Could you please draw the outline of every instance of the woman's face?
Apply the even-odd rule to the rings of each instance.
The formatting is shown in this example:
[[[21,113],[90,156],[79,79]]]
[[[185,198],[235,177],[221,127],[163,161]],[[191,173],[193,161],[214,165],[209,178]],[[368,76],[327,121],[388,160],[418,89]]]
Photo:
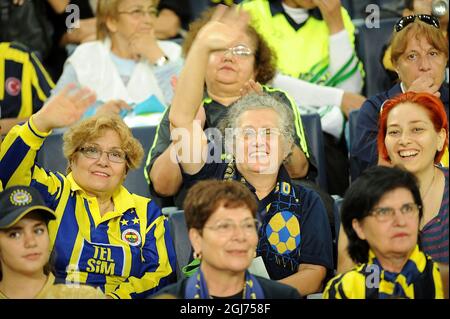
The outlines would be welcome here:
[[[408,42],[404,52],[399,58],[395,67],[399,77],[407,89],[408,89],[415,80],[422,77],[431,79],[433,81],[433,85],[441,86],[445,78],[446,56],[435,48],[427,41],[425,37],[412,37]]]
[[[91,196],[97,196],[101,194],[107,194],[112,195],[115,190],[121,185],[126,176],[126,155],[121,148],[122,144],[118,133],[110,129],[106,129],[100,137],[87,141],[82,145],[80,150],[75,154],[74,158],[71,162],[71,166],[73,177],[77,184]]]
[[[369,215],[360,221],[353,219],[353,227],[359,238],[368,242],[370,248],[379,259],[381,255],[386,259],[408,256],[417,243],[419,226],[419,214],[412,195],[408,189],[404,188],[398,188],[384,194],[378,203],[373,207],[372,211],[376,215]],[[391,209],[395,210],[392,217],[387,212]]]
[[[1,268],[4,275],[11,272],[29,276],[43,273],[43,270],[49,259],[50,253],[49,247],[50,243],[47,226],[45,222],[38,213],[32,213],[27,215],[10,228],[5,230],[0,230],[0,254]]]
[[[285,152],[283,142],[283,137],[280,132],[279,127],[279,115],[272,109],[258,109],[256,110],[250,110],[242,113],[238,120],[238,126],[236,142],[236,152],[235,157],[238,167],[241,172],[247,172],[263,174],[277,174],[283,160]]]
[[[435,153],[442,150],[445,140],[446,133],[443,128],[440,132],[436,132],[427,110],[423,107],[413,103],[402,103],[393,108],[389,113],[387,119],[385,145],[390,159],[393,164],[404,166],[406,169],[414,174],[425,170],[434,164]]]
[[[229,93],[239,95],[239,90],[251,79],[255,80],[255,56],[254,56],[256,45],[246,32],[241,34],[234,43],[232,43],[231,47],[235,47],[241,45],[250,49],[251,53],[250,55],[236,55],[228,51],[220,51],[212,52],[209,57],[205,80],[208,91],[212,91],[212,93],[219,94]]]
[[[156,22],[156,6],[154,5],[152,0],[122,0],[118,6],[118,14],[116,18],[112,17],[108,20],[107,24],[109,31],[113,36],[113,41],[124,41],[124,43],[128,43],[132,37],[136,35],[136,34],[149,33],[153,31],[155,20]]]
[[[190,229],[190,238],[195,251],[202,254],[202,267],[212,268],[218,271],[229,271],[237,273],[245,271],[250,265],[255,255],[256,248],[258,241],[258,236],[255,221],[250,211],[247,207],[243,206],[235,208],[226,208],[221,205],[207,220],[201,234],[195,229]]]

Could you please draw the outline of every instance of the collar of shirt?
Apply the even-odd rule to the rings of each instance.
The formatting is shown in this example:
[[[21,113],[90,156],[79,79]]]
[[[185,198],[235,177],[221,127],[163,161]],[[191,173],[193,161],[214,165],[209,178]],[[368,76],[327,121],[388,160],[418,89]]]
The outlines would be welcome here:
[[[110,218],[122,215],[125,212],[131,208],[135,208],[133,196],[128,191],[123,185],[119,185],[121,186],[113,193],[114,211],[113,215],[108,214],[104,216],[108,216]],[[89,195],[84,191],[84,189],[80,187],[74,179],[72,173],[67,174],[67,178],[70,184],[71,191],[76,192],[84,198],[89,199],[93,197]]]

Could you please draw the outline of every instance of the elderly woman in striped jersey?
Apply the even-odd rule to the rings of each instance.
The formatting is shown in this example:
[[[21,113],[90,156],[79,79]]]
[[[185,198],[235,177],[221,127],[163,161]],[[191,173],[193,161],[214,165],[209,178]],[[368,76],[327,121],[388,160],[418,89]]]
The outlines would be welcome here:
[[[0,179],[5,187],[16,185],[29,185],[38,189],[45,200],[46,204],[56,212],[57,220],[49,222],[49,235],[55,255],[55,276],[57,281],[77,282],[99,287],[111,298],[144,298],[169,283],[175,265],[175,255],[171,238],[166,229],[166,221],[159,208],[153,201],[128,192],[122,184],[129,170],[138,167],[143,154],[142,146],[132,135],[125,123],[117,116],[96,116],[72,126],[64,135],[64,153],[69,162],[67,175],[48,171],[36,165],[36,155],[52,129],[69,126],[78,121],[86,109],[95,99],[95,95],[88,89],[76,89],[74,93],[69,86],[46,103],[43,108],[26,122],[13,128],[3,142],[0,154]]]

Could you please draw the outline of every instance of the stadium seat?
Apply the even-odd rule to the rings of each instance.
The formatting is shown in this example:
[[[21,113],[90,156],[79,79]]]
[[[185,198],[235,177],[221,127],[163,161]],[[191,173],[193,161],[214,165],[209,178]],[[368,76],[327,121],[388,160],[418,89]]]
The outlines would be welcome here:
[[[316,181],[322,189],[322,190],[327,191],[328,189],[327,185],[326,166],[325,152],[320,117],[316,112],[311,114],[302,114],[301,117],[303,126],[308,139],[309,144],[314,157],[316,159],[318,171],[318,175]]]
[[[359,110],[354,110],[350,112],[349,117],[348,123],[349,127],[349,153],[350,169],[350,173],[351,181],[353,181],[361,174],[360,169],[357,160],[351,155],[352,153],[352,146],[356,138],[357,130],[357,122],[358,118]]]
[[[363,62],[366,75],[365,76],[364,96],[370,97],[376,94],[384,91],[388,89],[392,86],[391,81],[388,76],[381,63],[383,51],[383,47],[389,42],[393,29],[393,27],[398,18],[380,19],[380,28],[367,28],[364,22],[356,27],[356,46],[358,55],[361,61]]]
[[[144,149],[144,157],[140,167],[129,172],[123,185],[131,192],[142,196],[149,197],[150,195],[148,185],[144,176],[145,157],[149,150],[153,141],[156,131],[156,126],[148,126],[144,127],[131,128],[133,134],[141,143]],[[58,130],[46,138],[46,139],[41,149],[38,153],[37,163],[47,170],[54,171],[58,171],[65,174],[67,166],[67,162],[63,155],[62,146],[62,138],[63,132],[62,130]]]
[[[192,250],[188,234],[184,213],[183,211],[176,211],[178,212],[171,213],[168,217],[169,225],[170,229],[170,233],[173,240],[176,254],[176,263],[177,281],[185,277],[182,271],[182,268],[189,263],[192,252]]]

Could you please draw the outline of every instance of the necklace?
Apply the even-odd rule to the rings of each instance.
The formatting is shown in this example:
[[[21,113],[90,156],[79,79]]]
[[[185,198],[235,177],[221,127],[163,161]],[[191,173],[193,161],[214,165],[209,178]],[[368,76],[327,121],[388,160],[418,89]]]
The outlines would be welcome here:
[[[431,182],[426,191],[423,197],[422,196],[422,201],[426,201],[425,200],[427,197],[432,187],[432,186],[434,183],[436,173],[436,169],[433,166],[433,176]]]

